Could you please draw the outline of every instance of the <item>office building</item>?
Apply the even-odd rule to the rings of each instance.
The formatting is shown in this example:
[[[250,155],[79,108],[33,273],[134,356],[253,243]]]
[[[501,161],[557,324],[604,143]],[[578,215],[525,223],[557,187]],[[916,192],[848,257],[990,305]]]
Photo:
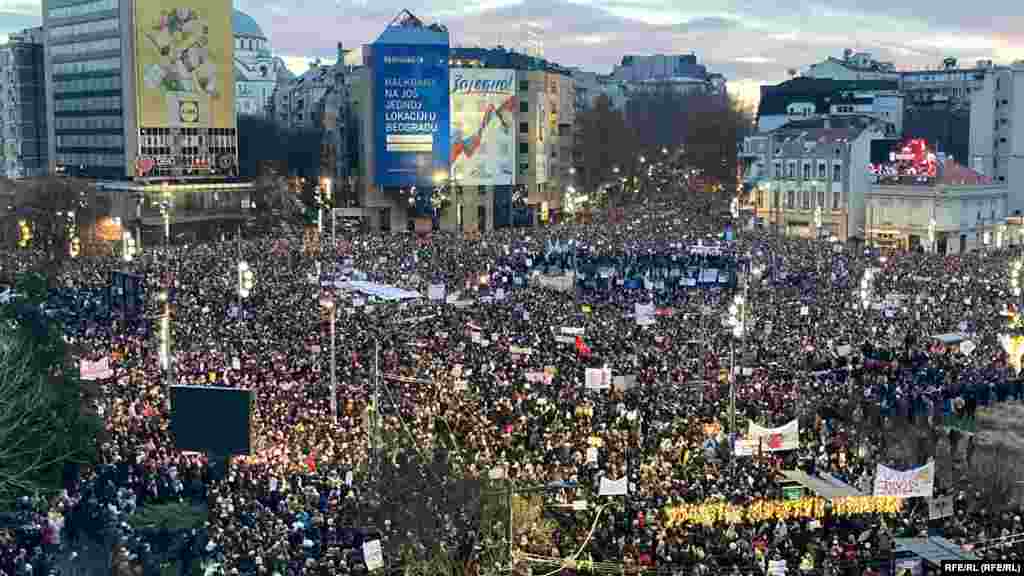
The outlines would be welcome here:
[[[44,45],[42,28],[34,28],[11,35],[8,41],[0,46],[0,176],[13,179],[42,176],[48,173],[45,83],[43,63]]]
[[[243,219],[250,185],[233,180],[237,172],[237,138],[235,104],[234,48],[231,0],[177,0],[173,3],[156,0],[43,0],[43,20],[46,37],[47,117],[50,169],[105,181],[98,187],[109,207],[109,215],[135,228],[136,235],[147,242],[210,234],[221,235]]]
[[[991,69],[985,76],[981,86],[971,93],[970,124],[970,144],[971,168],[991,178],[998,184],[1006,184],[1009,190],[1008,199],[1010,214],[1024,210],[1024,195],[1021,191],[1024,186],[1024,60],[1007,67]]]

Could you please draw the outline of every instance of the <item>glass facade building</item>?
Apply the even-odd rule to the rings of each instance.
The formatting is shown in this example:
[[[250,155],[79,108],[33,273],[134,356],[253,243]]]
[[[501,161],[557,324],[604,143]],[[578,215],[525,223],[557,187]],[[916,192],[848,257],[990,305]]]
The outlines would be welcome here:
[[[25,178],[43,175],[48,171],[46,116],[45,80],[43,64],[43,38],[41,29],[36,28],[13,34],[7,43],[0,45],[0,176],[11,178]]]
[[[127,168],[125,133],[125,98],[123,70],[126,66],[125,23],[122,19],[124,0],[46,0],[43,5],[44,27],[47,41],[48,89],[52,112],[50,149],[55,167],[73,174],[101,178],[124,178]]]

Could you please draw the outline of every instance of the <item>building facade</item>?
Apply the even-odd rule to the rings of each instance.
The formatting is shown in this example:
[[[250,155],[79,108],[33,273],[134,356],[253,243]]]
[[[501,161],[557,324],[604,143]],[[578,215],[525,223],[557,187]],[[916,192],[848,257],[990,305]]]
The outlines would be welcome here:
[[[339,42],[337,48],[337,59],[330,72],[330,84],[321,100],[316,104],[315,113],[317,124],[322,132],[320,174],[322,185],[329,196],[334,197],[334,207],[353,208],[359,204],[353,172],[355,163],[358,158],[353,153],[358,147],[357,133],[352,129],[353,123],[351,76],[353,69],[346,61],[347,52]]]
[[[870,53],[862,52],[855,52],[851,49],[845,49],[842,58],[830,57],[821,62],[810,65],[801,75],[808,78],[844,81],[870,80],[874,81],[885,80],[894,81],[899,79],[899,74],[891,62],[877,62]]]
[[[791,121],[824,116],[856,116],[867,115],[890,125],[894,134],[901,134],[903,125],[903,98],[898,89],[898,83],[894,80],[836,80],[799,77],[774,86],[762,86],[757,121],[758,132],[768,132],[776,129]]]
[[[280,126],[289,129],[315,128],[317,122],[316,109],[318,104],[333,84],[333,66],[324,64],[318,59],[311,63],[306,71],[298,76],[276,85],[273,94],[271,108],[271,115]]]
[[[231,1],[227,0],[180,0],[172,5],[149,0],[43,0],[43,27],[46,34],[45,64],[50,172],[67,173],[98,180],[99,209],[93,215],[121,223],[143,243],[220,237],[244,222],[250,184],[237,181],[237,126],[235,108],[234,44]]]
[[[970,168],[992,178],[996,184],[1005,184],[1009,190],[1008,200],[1011,213],[1024,210],[1024,195],[1020,191],[1024,185],[1024,62],[1018,62],[1008,67],[991,69],[985,76],[980,87],[971,93],[970,122]]]
[[[13,179],[42,176],[48,173],[46,107],[44,67],[44,40],[42,28],[35,28],[11,35],[7,43],[0,45],[0,175]]]
[[[135,76],[131,51],[132,13],[131,0],[93,0],[87,3],[68,0],[45,0],[43,4],[43,25],[46,35],[45,70],[47,82],[47,104],[48,156],[51,172],[61,169],[85,176],[104,178],[123,178],[132,172],[134,160],[131,150],[138,140],[133,106]]]
[[[232,13],[230,0],[192,2],[196,7],[164,7],[160,3],[137,0],[46,0],[43,4],[43,19],[46,36],[47,122],[51,170],[63,169],[89,178],[196,179],[229,175],[237,171],[237,134],[234,95]],[[179,36],[168,32],[171,22],[189,32]]]
[[[232,24],[234,40],[235,109],[237,114],[267,116],[272,106],[275,87],[280,83],[286,83],[294,78],[282,59],[273,55],[270,43],[257,23],[247,14],[234,10],[232,16]]]
[[[866,171],[857,167],[868,166],[872,140],[883,138],[886,133],[885,124],[871,117],[851,116],[838,119],[822,118],[792,122],[766,134],[748,138],[744,143],[745,155],[750,163],[749,196],[761,224],[785,235],[804,237],[834,237],[843,241],[856,237],[863,237],[865,197],[869,182]]]
[[[946,57],[941,68],[933,69],[901,71],[900,76],[900,88],[906,96],[907,106],[925,106],[931,104],[951,104],[954,108],[970,106],[972,93],[980,88],[986,75],[993,69],[992,60],[978,60],[974,68],[960,68],[956,59]]]
[[[927,251],[942,254],[956,254],[987,246],[1001,247],[1011,242],[1006,223],[1007,189],[1004,185],[977,183],[971,184],[948,180],[920,185],[909,183],[876,183],[870,187],[867,197],[867,213],[869,237],[873,244],[889,248]]]

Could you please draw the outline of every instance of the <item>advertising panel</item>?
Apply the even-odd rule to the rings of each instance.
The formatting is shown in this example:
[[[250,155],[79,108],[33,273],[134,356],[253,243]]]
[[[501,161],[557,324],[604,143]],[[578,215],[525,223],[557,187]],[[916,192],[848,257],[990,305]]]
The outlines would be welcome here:
[[[497,69],[455,69],[450,72],[451,142],[450,154],[452,175],[457,183],[469,186],[505,186],[514,184],[517,97],[514,71]]]
[[[375,98],[375,184],[386,187],[420,186],[429,190],[434,184],[434,175],[439,172],[447,174],[449,157],[449,74],[447,45],[404,45],[374,44],[372,50]]]
[[[166,128],[170,127],[231,129],[235,127],[232,15],[232,3],[228,0],[166,0],[135,3],[136,82],[139,126],[143,128]]]

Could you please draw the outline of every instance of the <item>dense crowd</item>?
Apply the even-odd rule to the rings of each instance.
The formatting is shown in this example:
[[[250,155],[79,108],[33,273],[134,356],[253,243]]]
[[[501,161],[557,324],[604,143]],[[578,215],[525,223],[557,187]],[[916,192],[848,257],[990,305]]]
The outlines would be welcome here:
[[[1022,558],[1022,545],[985,546],[992,539],[1023,533],[1021,504],[1012,498],[995,504],[967,474],[975,440],[939,432],[946,412],[1022,397],[997,336],[1005,331],[1009,286],[1004,277],[1014,250],[990,250],[951,256],[911,253],[886,255],[829,242],[781,238],[766,230],[741,230],[723,252],[743,280],[718,287],[674,285],[673,264],[641,264],[595,283],[572,262],[581,286],[568,293],[533,286],[534,270],[567,266],[562,245],[586,262],[637,261],[636,254],[721,243],[722,221],[706,209],[657,206],[627,212],[623,222],[502,230],[471,240],[436,232],[427,242],[410,234],[356,234],[311,256],[298,237],[148,249],[131,264],[108,258],[80,258],[65,265],[58,284],[89,295],[108,286],[114,269],[145,275],[150,317],[160,312],[154,294],[169,289],[173,313],[174,378],[181,384],[251,388],[257,392],[254,454],[233,459],[223,479],[199,456],[174,449],[153,327],[79,313],[64,327],[77,345],[112,358],[115,371],[96,406],[106,424],[98,465],[53,498],[26,499],[21,510],[27,529],[1,533],[0,574],[48,574],[67,545],[102,532],[149,571],[152,541],[135,534],[124,519],[139,507],[178,500],[208,503],[209,521],[174,544],[183,566],[218,564],[228,574],[364,574],[361,543],[381,537],[389,565],[409,560],[404,547],[423,556],[438,542],[478,569],[506,547],[502,516],[482,518],[443,499],[412,503],[377,480],[387,467],[423,468],[428,484],[438,472],[479,480],[483,490],[554,485],[548,496],[561,502],[586,499],[602,507],[583,512],[550,511],[516,528],[516,549],[538,556],[633,564],[688,573],[757,574],[768,560],[787,560],[788,570],[827,574],[886,573],[896,538],[936,533],[997,558]],[[892,449],[892,429],[908,422],[935,433],[939,493],[956,494],[955,515],[929,524],[927,505],[911,501],[896,515],[867,513],[820,519],[669,525],[662,511],[674,505],[716,502],[738,505],[783,498],[780,470],[799,468],[830,475],[869,495],[877,463],[904,470],[924,463],[925,457]],[[728,371],[734,360],[747,369],[737,379],[737,427],[742,433],[748,420],[769,428],[800,419],[800,449],[742,457],[731,455]],[[444,284],[450,300],[385,302],[323,286],[318,275],[352,269],[374,281],[426,293],[429,285]],[[337,299],[338,421],[331,419],[329,333],[321,299]],[[749,319],[741,340],[722,321],[737,291],[745,292]],[[606,368],[636,384],[597,391],[584,386],[587,368]],[[970,355],[937,348],[932,335],[965,332],[977,347]],[[371,449],[367,417],[379,369],[380,453]],[[253,267],[257,283],[249,298],[239,298],[235,284],[239,257]],[[615,275],[669,279],[665,290],[629,289]],[[601,479],[628,478],[628,497],[598,497]],[[431,519],[428,529],[413,529],[390,501]],[[653,323],[636,321],[636,305],[651,303],[659,310]],[[4,270],[28,267],[28,255],[5,255]],[[861,277],[876,268],[867,306],[862,295]],[[583,329],[579,339],[560,334],[564,327]]]

